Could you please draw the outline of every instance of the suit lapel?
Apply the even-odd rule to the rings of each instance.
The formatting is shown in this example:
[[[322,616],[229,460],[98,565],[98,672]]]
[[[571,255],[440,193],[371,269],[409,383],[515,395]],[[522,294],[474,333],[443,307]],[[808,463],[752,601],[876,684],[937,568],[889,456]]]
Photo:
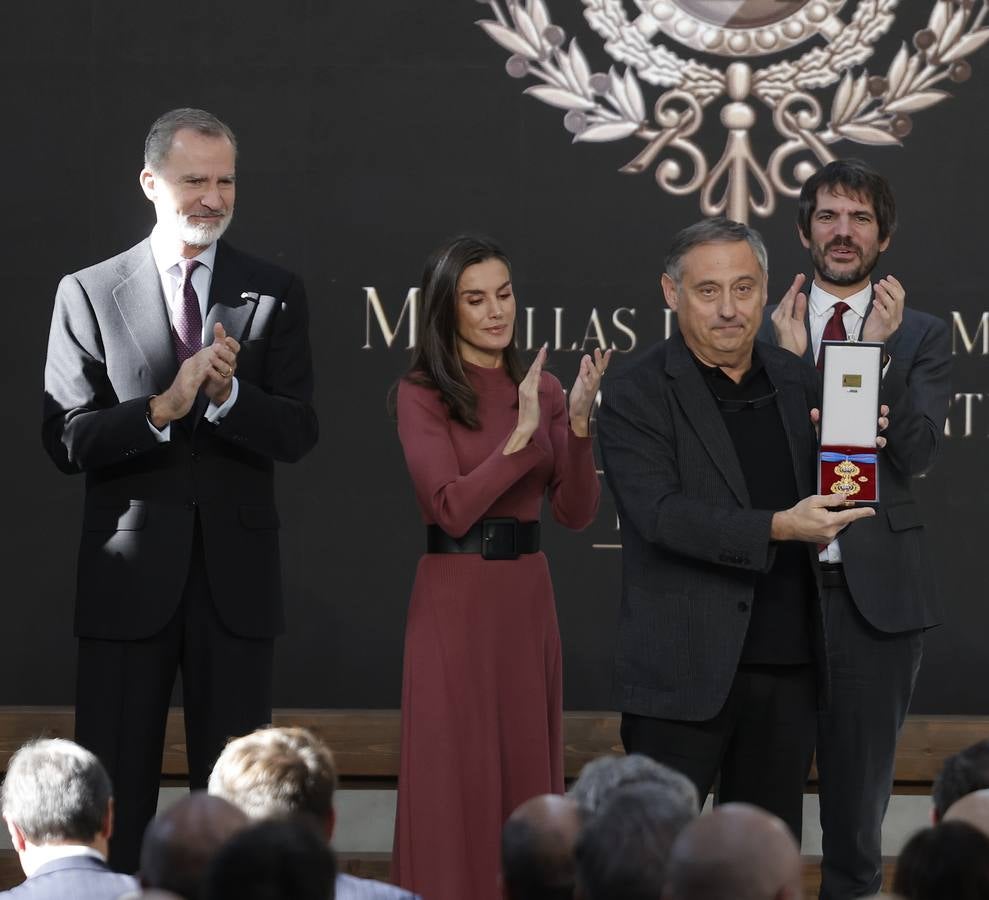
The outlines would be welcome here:
[[[667,373],[673,380],[673,391],[684,414],[704,444],[712,460],[722,474],[739,503],[743,506],[749,506],[750,500],[734,446],[713,398],[681,336],[677,334],[671,338],[666,368]]]
[[[150,249],[150,243],[146,240],[133,249],[133,267],[130,256],[124,261],[123,278],[111,292],[132,338],[147,362],[157,391],[162,392],[172,383],[178,368],[169,320],[162,291],[161,280]]]
[[[250,267],[245,266],[242,257],[222,241],[218,243],[207,308],[206,325],[204,331],[206,342],[212,342],[213,326],[218,322],[222,324],[226,333],[239,341],[244,339],[257,306],[258,298],[256,293],[252,294],[246,289],[252,287]]]

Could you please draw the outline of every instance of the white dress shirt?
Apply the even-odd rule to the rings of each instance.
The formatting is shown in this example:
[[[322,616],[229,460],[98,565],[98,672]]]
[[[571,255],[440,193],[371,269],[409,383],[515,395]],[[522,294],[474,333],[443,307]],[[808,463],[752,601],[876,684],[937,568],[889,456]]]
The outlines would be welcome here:
[[[86,845],[76,844],[39,844],[37,845],[29,845],[22,858],[21,863],[27,877],[31,877],[39,868],[53,861],[71,857],[89,856],[106,863],[106,858],[94,848]]]
[[[182,291],[182,271],[179,264],[184,259],[156,225],[150,236],[151,250],[161,282],[170,321],[174,322],[175,313],[183,302]],[[190,277],[198,298],[203,329],[202,343],[212,342],[212,335],[206,336],[206,313],[216,254],[215,242],[193,258],[201,264],[195,268]],[[232,380],[230,395],[220,407],[211,401],[203,416],[214,424],[222,419],[236,402],[239,390],[238,381],[235,376]],[[159,431],[149,420],[149,426],[159,442],[168,442],[170,438],[170,423]]]

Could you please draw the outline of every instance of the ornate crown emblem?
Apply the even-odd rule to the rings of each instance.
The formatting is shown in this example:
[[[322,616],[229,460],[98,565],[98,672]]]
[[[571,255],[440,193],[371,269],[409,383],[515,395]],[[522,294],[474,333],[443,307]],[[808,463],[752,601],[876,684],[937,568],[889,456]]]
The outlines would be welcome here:
[[[777,194],[797,196],[804,179],[835,157],[830,148],[843,140],[875,145],[900,143],[912,130],[912,115],[949,97],[943,82],[965,82],[973,71],[965,59],[989,40],[989,27],[984,27],[989,0],[933,0],[927,26],[915,33],[911,47],[904,42],[883,74],[871,73],[865,67],[877,42],[891,27],[899,0],[859,0],[847,23],[838,16],[849,0],[637,0],[638,16],[630,19],[623,0],[581,0],[587,21],[617,64],[605,72],[593,72],[579,44],[551,21],[546,0],[487,0],[495,19],[477,22],[489,36],[512,54],[505,65],[510,76],[538,80],[524,92],[566,112],[563,124],[577,142],[604,142],[635,138],[646,145],[619,171],[637,175],[654,167],[656,183],[673,196],[699,192],[701,213],[747,221],[751,212],[766,218],[774,212]],[[695,138],[709,107],[724,97],[719,118],[727,133],[721,157],[712,166]],[[779,140],[764,162],[755,156],[750,139],[760,105],[769,109]],[[682,57],[654,39],[659,33],[696,52],[734,58],[724,69]],[[817,35],[824,39],[802,54],[757,69],[748,59],[793,48]],[[641,82],[662,89],[649,114]],[[815,94],[836,85],[827,110]]]

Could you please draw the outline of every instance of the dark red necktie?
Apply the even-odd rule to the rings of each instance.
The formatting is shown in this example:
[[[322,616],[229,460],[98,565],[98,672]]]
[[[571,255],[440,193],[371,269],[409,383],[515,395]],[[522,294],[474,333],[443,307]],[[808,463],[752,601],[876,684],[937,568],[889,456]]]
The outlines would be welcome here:
[[[182,260],[179,264],[183,274],[181,288],[182,301],[174,308],[172,334],[177,358],[180,365],[202,348],[202,316],[198,297],[191,279],[192,272],[201,264],[196,260]]]
[[[847,341],[848,337],[843,320],[843,314],[851,307],[842,300],[834,304],[832,317],[827,323],[823,332],[816,365],[819,370],[823,370],[823,342],[828,341]]]

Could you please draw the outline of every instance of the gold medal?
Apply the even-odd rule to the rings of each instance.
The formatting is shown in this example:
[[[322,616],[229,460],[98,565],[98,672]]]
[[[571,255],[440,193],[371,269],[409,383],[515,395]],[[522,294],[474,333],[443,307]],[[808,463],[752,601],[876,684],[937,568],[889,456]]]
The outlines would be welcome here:
[[[853,495],[859,492],[861,488],[859,484],[853,481],[844,478],[837,482],[833,483],[830,489],[831,493],[842,493],[848,495]]]
[[[861,469],[849,459],[845,459],[833,468],[836,475],[842,476],[846,480],[860,473]]]

